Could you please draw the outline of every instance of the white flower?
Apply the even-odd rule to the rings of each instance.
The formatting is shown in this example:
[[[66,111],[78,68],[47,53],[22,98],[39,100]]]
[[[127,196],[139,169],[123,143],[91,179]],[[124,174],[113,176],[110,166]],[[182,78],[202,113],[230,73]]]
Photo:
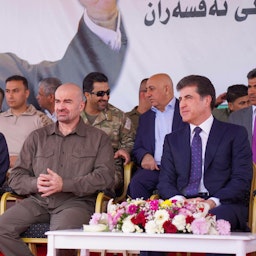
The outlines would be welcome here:
[[[183,231],[185,229],[186,225],[186,216],[182,215],[177,215],[173,218],[172,223],[172,224],[176,226],[176,227],[179,231]]]
[[[141,229],[138,225],[134,225],[136,230],[135,232],[138,233],[143,233],[143,229]]]
[[[131,233],[135,232],[136,228],[135,226],[131,221],[132,216],[131,216],[127,217],[127,218],[123,220],[122,231],[125,233]]]
[[[157,210],[154,215],[155,221],[157,225],[161,225],[162,226],[164,222],[168,220],[169,219],[169,215],[167,211],[163,209],[161,210]]]
[[[195,214],[194,212],[193,216],[195,219],[200,218],[202,218],[206,216],[207,215],[210,208],[209,204],[202,202],[200,202],[200,203],[197,207],[201,209],[204,209],[203,212],[202,212],[198,210]]]
[[[107,205],[107,213],[111,213],[116,212],[117,208],[118,210],[118,205],[117,204],[113,204],[113,200],[115,199],[110,199]]]
[[[141,198],[136,198],[138,199],[133,199],[131,202],[136,205],[144,205],[146,203],[145,200],[144,200]]]
[[[211,226],[209,228],[208,234],[211,235],[218,235],[218,232],[215,227]]]
[[[159,233],[164,233],[164,228],[163,230],[162,225],[157,225],[157,223],[155,221],[151,220],[147,222],[145,226],[145,229],[146,233],[152,234]]]

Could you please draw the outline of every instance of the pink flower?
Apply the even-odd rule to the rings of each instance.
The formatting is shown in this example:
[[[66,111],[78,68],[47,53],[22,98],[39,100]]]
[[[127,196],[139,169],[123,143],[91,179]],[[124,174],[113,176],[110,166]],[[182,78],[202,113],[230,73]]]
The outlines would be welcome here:
[[[207,219],[201,218],[199,219],[195,219],[191,224],[191,229],[193,234],[204,235],[202,234],[207,234],[209,229],[209,225],[206,220]]]
[[[156,211],[157,209],[158,211],[159,205],[159,200],[154,200],[150,201],[150,210]]]
[[[110,231],[136,232],[159,233],[190,233],[202,235],[205,234],[214,234],[225,235],[230,234],[230,223],[224,220],[220,220],[216,221],[216,216],[214,215],[208,214],[207,204],[200,202],[188,202],[158,199],[160,200],[144,200],[139,198],[137,199],[128,199],[120,204],[109,204],[108,213],[101,213],[103,214],[96,213],[92,215],[90,222],[91,225],[96,224],[105,224]]]
[[[94,213],[91,218],[89,224],[92,225],[98,224],[101,218],[101,213]]]
[[[219,234],[222,235],[228,235],[230,234],[231,226],[229,222],[225,220],[221,219],[219,220],[217,220],[216,223],[216,228]]]
[[[138,206],[134,204],[132,204],[128,206],[127,213],[131,215],[135,213],[136,213],[136,212],[138,208]]]
[[[180,210],[179,208],[178,214],[181,214],[185,216],[189,216],[193,214],[190,213],[192,212],[187,209],[183,208],[181,208]]]
[[[121,217],[123,213],[124,212],[120,211],[115,214],[117,215],[111,216],[112,218],[112,222],[115,226]]]

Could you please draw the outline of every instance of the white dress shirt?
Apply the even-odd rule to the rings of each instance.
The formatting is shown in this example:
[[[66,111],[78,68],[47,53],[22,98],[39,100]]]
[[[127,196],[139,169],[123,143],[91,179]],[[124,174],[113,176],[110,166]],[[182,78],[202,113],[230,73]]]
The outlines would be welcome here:
[[[90,30],[98,36],[105,44],[109,45],[112,50],[119,51],[119,50],[121,47],[121,40],[120,23],[121,19],[120,15],[120,12],[118,12],[117,23],[116,31],[102,27],[94,23],[89,17],[85,8],[83,19],[84,17],[84,21]]]
[[[200,135],[202,142],[202,176],[199,188],[199,192],[205,193],[203,192],[208,192],[204,185],[203,178],[204,180],[204,166],[206,147],[207,143],[210,132],[213,122],[214,119],[212,115],[210,117],[198,126],[199,127],[202,129]],[[190,130],[191,134],[190,139],[190,143],[191,143],[195,132],[194,131],[194,130],[196,126],[192,124],[190,124]],[[212,199],[215,203],[217,207],[218,206],[220,205],[220,201],[218,198],[212,197],[208,199]],[[180,195],[177,195],[171,198],[172,199],[178,200],[182,200],[186,199],[184,197]]]

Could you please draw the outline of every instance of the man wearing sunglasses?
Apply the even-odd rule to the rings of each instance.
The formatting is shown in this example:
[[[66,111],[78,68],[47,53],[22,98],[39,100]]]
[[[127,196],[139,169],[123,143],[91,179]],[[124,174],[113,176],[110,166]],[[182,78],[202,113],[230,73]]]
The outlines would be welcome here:
[[[110,97],[110,88],[108,83],[108,79],[103,73],[97,72],[92,72],[85,77],[83,81],[83,92],[86,98],[86,102],[84,110],[81,115],[85,123],[90,124],[106,132],[110,136],[114,152],[115,164],[116,169],[115,172],[115,191],[117,196],[122,193],[123,179],[123,165],[130,163],[130,153],[134,145],[135,133],[132,123],[129,117],[127,117],[125,113],[108,102]]]

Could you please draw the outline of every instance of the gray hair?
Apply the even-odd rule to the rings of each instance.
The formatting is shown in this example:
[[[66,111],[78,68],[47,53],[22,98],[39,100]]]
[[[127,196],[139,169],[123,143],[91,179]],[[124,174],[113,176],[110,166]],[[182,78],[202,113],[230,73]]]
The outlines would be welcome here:
[[[39,82],[39,86],[42,86],[44,90],[45,95],[47,96],[55,93],[56,90],[62,83],[60,79],[53,77],[49,77],[44,79],[43,79]]]

